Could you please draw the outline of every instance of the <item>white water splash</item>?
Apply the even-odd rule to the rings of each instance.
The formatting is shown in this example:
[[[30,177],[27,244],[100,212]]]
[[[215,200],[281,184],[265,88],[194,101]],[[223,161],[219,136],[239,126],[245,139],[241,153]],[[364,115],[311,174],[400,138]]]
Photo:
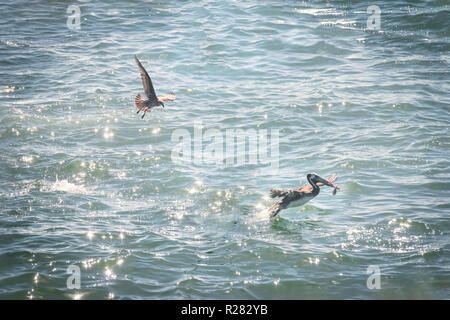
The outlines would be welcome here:
[[[41,191],[52,192],[64,192],[76,194],[86,194],[91,193],[87,188],[82,185],[77,185],[73,183],[72,183],[65,179],[59,181],[57,177],[55,182],[49,184],[45,184],[41,189]]]

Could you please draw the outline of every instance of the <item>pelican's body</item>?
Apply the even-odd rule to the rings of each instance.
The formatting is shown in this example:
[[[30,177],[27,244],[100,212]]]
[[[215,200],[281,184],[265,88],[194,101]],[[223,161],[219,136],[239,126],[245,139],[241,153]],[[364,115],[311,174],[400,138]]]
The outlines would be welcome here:
[[[145,93],[148,99],[146,100],[139,94],[136,95],[135,100],[135,106],[139,109],[137,112],[143,111],[144,113],[142,116],[143,119],[146,113],[146,112],[150,112],[152,107],[160,106],[164,107],[164,101],[169,100],[175,100],[175,94],[165,94],[159,97],[156,96],[155,91],[153,87],[152,82],[148,74],[135,54],[135,59],[139,69]]]
[[[279,197],[283,198],[277,202],[269,209],[270,217],[274,217],[282,210],[288,208],[301,206],[305,204],[317,196],[320,192],[319,186],[327,185],[336,189],[340,189],[332,183],[337,180],[337,175],[333,175],[326,180],[322,178],[316,174],[312,173],[307,175],[307,179],[310,185],[306,185],[298,189],[279,190],[275,189],[270,190],[270,194],[272,198]]]
[[[299,207],[305,204],[311,200],[315,196],[303,196],[296,200],[293,200],[287,203],[285,208]],[[299,191],[291,191],[295,193]]]

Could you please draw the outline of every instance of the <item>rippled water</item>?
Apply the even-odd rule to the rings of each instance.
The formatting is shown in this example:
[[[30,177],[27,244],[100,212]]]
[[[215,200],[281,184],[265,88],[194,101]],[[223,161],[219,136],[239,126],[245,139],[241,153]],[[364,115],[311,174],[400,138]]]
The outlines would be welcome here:
[[[119,2],[77,1],[66,3],[51,1],[3,1],[0,40],[0,298],[117,299],[211,298],[215,299],[384,298],[450,298],[450,210],[449,94],[450,10],[448,1],[382,1],[375,3],[381,8],[381,30],[368,30],[367,4],[344,1],[202,1]],[[265,163],[219,167],[202,163],[175,163],[170,155],[176,144],[171,138],[177,128],[194,132],[194,121],[201,121],[204,128],[229,129],[279,130],[279,171]],[[334,198],[327,187],[306,206],[282,211],[279,218],[270,222],[265,211],[274,202],[266,196],[271,188],[291,188],[306,184],[305,174],[314,171],[325,177],[337,172],[341,189]],[[152,77],[157,93],[174,92],[178,99],[152,111],[142,120],[135,112],[133,96],[143,91],[133,54],[137,54]],[[81,289],[67,289],[67,269],[71,264],[81,267]],[[367,288],[367,269],[371,264],[381,269],[381,289]],[[67,28],[68,5],[78,5],[81,11],[80,30]]]

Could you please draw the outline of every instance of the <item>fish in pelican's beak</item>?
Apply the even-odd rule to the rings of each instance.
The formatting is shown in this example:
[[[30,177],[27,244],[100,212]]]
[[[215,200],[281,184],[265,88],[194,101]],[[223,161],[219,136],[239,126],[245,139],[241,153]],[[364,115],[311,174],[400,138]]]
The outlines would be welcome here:
[[[321,177],[316,174],[314,174],[313,179],[316,183],[320,182],[321,183],[324,185],[330,186],[330,187],[334,188],[333,193],[333,195],[336,195],[337,190],[340,190],[340,188],[332,183],[330,180],[327,180]]]
[[[324,181],[322,181],[324,184],[333,188],[336,190],[340,190],[340,188],[332,183],[333,182],[327,181],[329,180],[321,179]]]

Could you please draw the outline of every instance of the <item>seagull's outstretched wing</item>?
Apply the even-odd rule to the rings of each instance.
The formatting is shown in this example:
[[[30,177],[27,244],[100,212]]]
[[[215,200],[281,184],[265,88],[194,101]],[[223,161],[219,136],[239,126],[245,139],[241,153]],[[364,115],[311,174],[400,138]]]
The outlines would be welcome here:
[[[157,99],[151,80],[148,74],[140,62],[136,55],[134,56],[139,69],[145,93],[150,100],[153,101]]]
[[[163,102],[167,100],[168,100],[172,101],[176,99],[176,98],[175,94],[165,94],[163,95],[159,97],[158,96],[158,100],[159,102]]]

